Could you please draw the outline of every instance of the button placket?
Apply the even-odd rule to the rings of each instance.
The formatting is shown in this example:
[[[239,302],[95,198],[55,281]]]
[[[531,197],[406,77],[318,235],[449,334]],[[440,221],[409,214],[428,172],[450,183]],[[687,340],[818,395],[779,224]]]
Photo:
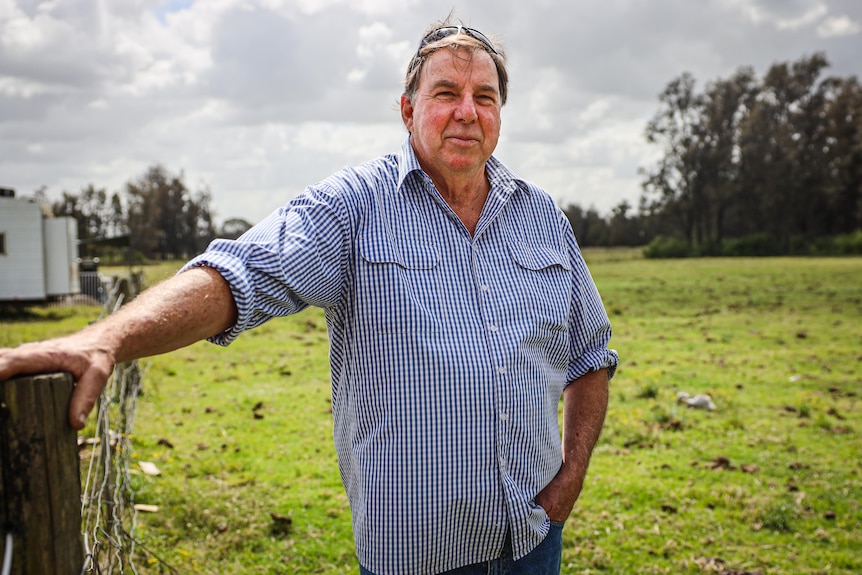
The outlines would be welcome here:
[[[497,439],[496,443],[497,459],[500,471],[504,475],[508,475],[508,452],[510,429],[509,421],[510,415],[506,407],[508,403],[506,389],[507,389],[506,378],[509,372],[507,366],[501,362],[500,349],[500,326],[497,320],[494,308],[491,287],[482,273],[481,251],[479,247],[480,239],[474,238],[472,244],[472,261],[475,281],[478,289],[478,294],[481,312],[481,320],[484,324],[491,353],[491,360],[495,362],[493,382],[495,403],[497,410]]]

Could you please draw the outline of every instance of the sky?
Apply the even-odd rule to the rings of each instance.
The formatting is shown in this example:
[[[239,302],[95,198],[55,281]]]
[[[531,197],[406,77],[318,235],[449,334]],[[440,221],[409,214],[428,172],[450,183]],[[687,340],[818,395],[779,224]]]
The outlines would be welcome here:
[[[543,187],[562,205],[575,204],[607,214],[624,200],[635,207],[641,195],[641,170],[655,166],[660,150],[646,142],[644,128],[659,109],[658,94],[685,71],[695,76],[698,90],[749,65],[761,78],[770,66],[823,52],[831,64],[827,75],[862,78],[862,2],[851,0],[459,0],[0,0],[0,184],[25,197],[44,187],[51,200],[91,185],[117,193],[156,163],[182,178],[192,191],[208,189],[218,223],[232,217],[256,222],[310,185],[341,169],[396,150],[407,136],[397,108],[406,66],[427,26],[452,12],[467,25],[499,37],[509,58],[509,100],[502,112],[502,134],[495,155],[518,175]]]

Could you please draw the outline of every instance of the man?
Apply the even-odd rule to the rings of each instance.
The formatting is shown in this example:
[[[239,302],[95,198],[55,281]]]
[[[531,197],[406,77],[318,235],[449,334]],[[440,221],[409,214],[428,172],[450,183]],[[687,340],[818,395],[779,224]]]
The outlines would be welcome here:
[[[17,372],[69,370],[79,379],[69,412],[73,427],[82,427],[115,363],[172,350],[206,337],[225,346],[245,330],[313,305],[324,308],[330,337],[334,434],[341,475],[350,501],[360,573],[378,575],[468,573],[559,574],[562,527],[579,494],[607,406],[608,380],[619,360],[608,347],[611,326],[568,223],[546,192],[516,177],[492,156],[500,133],[500,111],[508,93],[504,53],[479,31],[443,22],[428,31],[409,65],[400,111],[409,136],[400,151],[340,172],[310,188],[235,241],[217,240],[172,279],[144,293],[113,316],[72,336],[0,352],[0,379]],[[562,438],[558,423],[559,397],[565,399]]]

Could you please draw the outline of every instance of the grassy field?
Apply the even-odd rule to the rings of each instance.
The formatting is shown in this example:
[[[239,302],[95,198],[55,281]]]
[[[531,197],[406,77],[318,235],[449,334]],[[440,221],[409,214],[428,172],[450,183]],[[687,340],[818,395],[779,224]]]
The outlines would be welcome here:
[[[701,573],[822,574],[862,573],[862,258],[643,260],[634,251],[590,251],[586,255],[615,327],[613,343],[623,361],[612,384],[610,409],[584,491],[566,526],[563,573]],[[134,460],[155,462],[161,476],[135,475],[136,502],[160,506],[158,513],[140,514],[136,538],[164,562],[142,552],[137,562],[140,573],[167,572],[167,564],[181,573],[355,574],[348,504],[339,480],[332,441],[326,337],[321,313],[309,311],[262,326],[226,349],[203,343],[151,360],[137,419]],[[0,321],[0,346],[73,330],[96,317],[98,310],[70,308]],[[716,411],[689,410],[676,402],[677,391],[712,394]],[[175,266],[146,269],[148,279],[171,274]]]

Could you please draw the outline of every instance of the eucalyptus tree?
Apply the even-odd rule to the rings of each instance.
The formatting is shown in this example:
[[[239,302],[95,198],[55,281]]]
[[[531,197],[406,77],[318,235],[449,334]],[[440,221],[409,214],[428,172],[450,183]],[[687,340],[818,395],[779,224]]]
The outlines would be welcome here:
[[[669,83],[659,97],[660,109],[648,123],[645,134],[648,142],[661,146],[663,154],[654,168],[645,172],[646,178],[642,184],[647,202],[647,209],[654,214],[662,214],[674,228],[678,229],[690,244],[695,244],[698,216],[698,211],[701,207],[703,190],[702,182],[698,179],[699,160],[697,153],[702,132],[701,116],[703,105],[703,96],[695,93],[695,78],[689,73],[685,73]]]
[[[79,193],[75,193],[64,191],[60,199],[51,204],[51,213],[55,216],[65,216],[72,217],[76,220],[78,238],[83,240],[107,236],[110,232],[112,217],[111,207],[108,203],[108,192],[103,188],[97,188],[92,184],[88,184],[81,189]]]
[[[127,182],[125,187],[129,230],[133,247],[147,257],[156,258],[185,258],[201,250],[215,234],[212,213],[210,207],[211,198],[207,189],[192,193],[183,181],[183,176],[170,174],[163,166],[153,165],[139,178]]]
[[[818,212],[820,216],[816,230],[822,234],[848,234],[862,229],[862,87],[854,76],[846,79],[831,78],[824,82],[826,96],[821,120],[824,127],[825,143],[824,152],[824,181],[822,185],[823,209]]]
[[[739,144],[743,124],[748,117],[758,92],[754,70],[749,67],[742,67],[729,79],[718,79],[708,85],[702,99],[700,134],[698,140],[699,176],[703,182],[703,207],[698,219],[702,227],[701,236],[705,242],[719,247],[729,231],[731,235],[744,214],[744,207],[750,200],[741,180],[743,158]]]
[[[824,55],[816,54],[792,64],[782,63],[772,65],[764,78],[752,110],[742,127],[740,145],[743,158],[742,184],[756,202],[749,206],[749,228],[768,231],[789,252],[792,236],[806,232],[808,213],[816,202],[812,198],[823,175],[822,151],[824,142],[823,124],[820,120],[824,95],[815,82],[828,64]]]

